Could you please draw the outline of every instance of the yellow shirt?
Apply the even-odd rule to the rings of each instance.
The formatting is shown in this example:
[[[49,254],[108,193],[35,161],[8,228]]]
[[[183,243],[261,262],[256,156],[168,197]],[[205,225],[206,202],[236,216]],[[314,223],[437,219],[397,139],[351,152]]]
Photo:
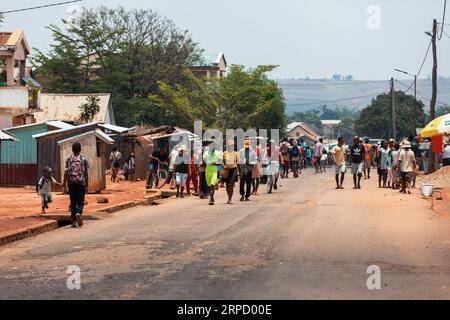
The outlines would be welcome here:
[[[238,157],[238,153],[235,151],[230,152],[226,151],[223,154],[223,162],[225,167],[229,169],[232,169],[237,168]]]
[[[337,144],[332,150],[332,153],[334,156],[335,161],[336,165],[341,165],[345,164],[345,150],[344,146],[339,147]]]

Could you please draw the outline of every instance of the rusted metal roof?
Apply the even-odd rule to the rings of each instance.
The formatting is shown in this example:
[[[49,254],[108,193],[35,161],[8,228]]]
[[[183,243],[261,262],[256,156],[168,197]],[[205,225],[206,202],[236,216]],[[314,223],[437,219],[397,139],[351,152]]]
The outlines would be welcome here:
[[[115,124],[115,120],[109,93],[81,94],[59,94],[43,93],[40,97],[40,111],[35,112],[33,115],[37,122],[40,122],[52,120],[57,120],[69,122],[82,123],[80,106],[84,103],[86,103],[89,96],[98,96],[100,99],[99,104],[100,110],[94,117],[92,120],[100,123]]]

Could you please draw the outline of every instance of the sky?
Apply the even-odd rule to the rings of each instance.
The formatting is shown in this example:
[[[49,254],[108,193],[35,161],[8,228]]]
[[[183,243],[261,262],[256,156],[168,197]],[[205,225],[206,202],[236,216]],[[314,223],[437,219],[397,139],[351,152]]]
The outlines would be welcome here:
[[[442,20],[443,0],[249,0],[85,0],[76,5],[92,7],[101,6],[152,9],[173,20],[179,28],[189,30],[193,38],[207,52],[224,52],[229,64],[239,64],[251,67],[263,64],[280,65],[270,76],[274,78],[330,78],[334,74],[352,75],[356,80],[384,80],[394,76],[400,79],[409,79],[394,72],[394,68],[402,69],[411,73],[417,73],[431,38],[423,33],[432,30],[432,19]],[[0,30],[9,31],[16,29],[24,29],[30,46],[46,50],[51,42],[51,34],[45,27],[52,23],[59,24],[61,18],[67,17],[68,10],[72,5],[63,5],[58,7],[8,14]],[[450,76],[450,42],[450,38],[444,35],[438,46],[438,75]],[[11,1],[1,0],[0,11],[4,11],[58,2],[61,0],[33,0]],[[425,78],[431,74],[431,53],[420,77]],[[450,36],[450,3],[446,29]]]

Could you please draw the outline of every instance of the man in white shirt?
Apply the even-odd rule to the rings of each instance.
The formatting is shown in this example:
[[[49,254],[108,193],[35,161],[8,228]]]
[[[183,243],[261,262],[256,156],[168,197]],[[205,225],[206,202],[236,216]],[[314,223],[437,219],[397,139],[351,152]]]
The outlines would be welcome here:
[[[402,187],[400,192],[404,194],[406,193],[406,187],[408,183],[409,187],[412,180],[412,176],[415,171],[416,161],[414,153],[411,149],[411,145],[409,141],[404,141],[402,146],[403,150],[400,152],[399,159],[399,163],[401,171],[402,177]],[[408,189],[409,195],[411,193]]]

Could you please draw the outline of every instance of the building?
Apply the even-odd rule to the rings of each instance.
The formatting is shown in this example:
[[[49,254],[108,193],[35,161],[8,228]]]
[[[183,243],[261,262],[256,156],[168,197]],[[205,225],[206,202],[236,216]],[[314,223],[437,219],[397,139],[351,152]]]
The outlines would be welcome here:
[[[99,129],[95,129],[77,135],[66,138],[57,142],[59,149],[59,154],[60,164],[59,168],[61,177],[64,175],[65,161],[68,157],[72,155],[72,147],[73,143],[78,142],[82,145],[82,155],[88,160],[89,166],[89,182],[88,191],[98,193],[106,189],[106,174],[105,161],[106,145],[112,145],[116,142]]]
[[[0,148],[0,185],[18,186],[27,185],[35,185],[39,174],[37,161],[38,157],[37,147],[37,143],[33,136],[34,135],[62,129],[74,127],[69,124],[58,121],[50,121],[42,123],[36,123],[8,128],[2,131],[10,136],[15,137],[9,141],[2,141]]]
[[[16,125],[21,125],[33,122],[30,113],[40,107],[39,106],[40,85],[31,77],[31,70],[26,67],[26,60],[30,52],[30,48],[22,30],[18,30],[13,32],[0,32],[0,128],[7,128]]]
[[[37,112],[33,113],[33,117],[36,122],[43,122],[51,120],[57,120],[67,122],[73,124],[80,124],[84,123],[80,117],[81,112],[80,107],[83,103],[86,103],[88,97],[94,95],[100,98],[99,104],[100,108],[99,112],[94,117],[91,121],[107,124],[115,125],[115,119],[111,100],[111,96],[109,93],[83,94],[64,94],[42,93],[40,97],[40,108]]]
[[[315,132],[312,128],[305,123],[301,122],[291,122],[287,127],[287,134],[288,138],[291,138],[302,139],[307,143],[311,144],[318,140],[318,138],[321,136]]]
[[[55,179],[60,181],[62,179],[61,170],[61,156],[60,149],[58,142],[69,138],[75,136],[97,129],[98,125],[97,121],[92,123],[90,123],[63,129],[36,134],[31,137],[37,140],[37,168],[38,172],[42,172],[43,169],[48,166],[53,169]],[[83,150],[86,147],[82,145]]]
[[[199,64],[190,66],[189,68],[194,75],[199,77],[214,78],[221,78],[226,76],[227,62],[223,53],[217,54],[204,54],[200,60]]]
[[[321,120],[322,125],[322,129],[324,137],[331,139],[336,139],[339,135],[340,137],[340,130],[339,128],[342,121],[340,120]]]

